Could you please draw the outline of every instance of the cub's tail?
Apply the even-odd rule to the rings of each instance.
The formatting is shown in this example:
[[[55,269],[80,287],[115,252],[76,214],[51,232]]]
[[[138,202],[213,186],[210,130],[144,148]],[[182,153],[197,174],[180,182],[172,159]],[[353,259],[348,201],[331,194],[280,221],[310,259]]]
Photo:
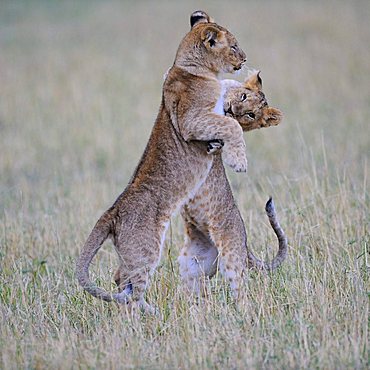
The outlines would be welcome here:
[[[277,237],[279,246],[278,252],[271,262],[267,262],[260,260],[254,256],[252,252],[248,248],[248,267],[257,269],[262,270],[273,271],[279,267],[283,262],[286,258],[288,245],[286,236],[278,221],[276,214],[275,207],[272,198],[270,197],[266,204],[265,209],[267,215],[270,223]]]
[[[108,302],[114,300],[113,295],[103,289],[98,287],[90,280],[89,273],[89,267],[92,260],[100,248],[111,232],[111,215],[108,210],[98,221],[94,227],[88,238],[76,263],[76,276],[80,285],[88,292],[95,297]]]

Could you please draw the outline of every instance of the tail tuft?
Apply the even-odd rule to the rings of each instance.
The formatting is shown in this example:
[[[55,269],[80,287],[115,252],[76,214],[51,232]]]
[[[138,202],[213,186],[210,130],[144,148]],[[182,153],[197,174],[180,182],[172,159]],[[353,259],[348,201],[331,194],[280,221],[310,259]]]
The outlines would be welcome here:
[[[270,197],[267,202],[265,206],[265,210],[267,214],[269,217],[274,215],[275,213],[275,208],[273,200],[271,196]]]

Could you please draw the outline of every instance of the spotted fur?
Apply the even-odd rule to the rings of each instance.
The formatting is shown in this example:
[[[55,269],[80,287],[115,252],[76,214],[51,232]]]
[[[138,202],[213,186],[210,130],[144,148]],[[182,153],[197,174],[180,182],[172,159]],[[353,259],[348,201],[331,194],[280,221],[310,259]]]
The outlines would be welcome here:
[[[168,73],[163,86],[162,100],[157,118],[144,153],[129,184],[110,209],[105,212],[96,224],[88,238],[77,261],[76,275],[81,286],[92,295],[103,300],[138,306],[149,313],[155,311],[144,299],[144,294],[149,282],[149,278],[159,261],[167,225],[171,216],[187,202],[198,190],[207,177],[215,157],[207,154],[207,141],[218,139],[224,142],[223,155],[227,164],[237,171],[246,171],[245,145],[241,128],[237,121],[230,117],[218,115],[213,112],[221,87],[217,77],[220,72],[230,72],[240,69],[245,59],[245,54],[239,47],[235,37],[224,28],[214,23],[194,22],[194,26],[181,42],[173,65]],[[102,289],[90,280],[89,269],[90,263],[108,236],[112,239],[119,258],[119,278],[120,292],[113,294]]]
[[[274,270],[281,265],[287,255],[287,239],[278,221],[272,199],[266,203],[266,212],[272,227],[278,239],[279,249],[274,259],[269,263],[259,260],[248,247],[244,223],[235,202],[225,171],[220,154],[216,152],[210,173],[198,192],[183,208],[181,213],[185,222],[186,236],[185,244],[178,257],[182,279],[189,289],[199,293],[204,277],[212,277],[218,269],[229,283],[235,297],[241,297],[240,282],[246,266],[264,270]],[[236,84],[227,80],[222,83],[227,87],[223,101],[225,114],[232,116],[238,120],[244,131],[248,131],[279,124],[282,117],[281,111],[275,108],[269,107],[266,98],[262,91],[262,81],[258,73],[253,75],[243,84]]]

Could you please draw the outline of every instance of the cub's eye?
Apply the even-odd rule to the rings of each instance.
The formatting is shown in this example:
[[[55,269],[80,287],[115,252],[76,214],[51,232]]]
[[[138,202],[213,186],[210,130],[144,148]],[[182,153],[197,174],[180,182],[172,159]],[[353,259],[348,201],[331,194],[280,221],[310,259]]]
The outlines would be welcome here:
[[[231,46],[231,50],[235,52],[237,51],[237,47],[235,46]]]
[[[241,96],[240,101],[242,101],[242,102],[246,100],[247,96],[244,92]]]
[[[252,112],[247,112],[246,114],[249,118],[254,119],[255,119],[255,114]]]

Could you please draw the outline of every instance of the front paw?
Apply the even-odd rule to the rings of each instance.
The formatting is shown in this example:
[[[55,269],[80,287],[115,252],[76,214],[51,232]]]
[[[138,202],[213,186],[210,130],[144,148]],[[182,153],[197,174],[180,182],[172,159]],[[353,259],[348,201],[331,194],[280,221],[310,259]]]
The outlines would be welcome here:
[[[240,172],[247,172],[247,168],[248,164],[247,163],[247,159],[245,158],[246,159],[242,162],[239,162],[233,166],[230,166],[234,171],[239,173]]]
[[[244,150],[236,152],[231,152],[227,151],[224,147],[224,150],[222,156],[224,163],[233,169],[234,171],[239,172],[246,172],[247,170],[247,159]]]

